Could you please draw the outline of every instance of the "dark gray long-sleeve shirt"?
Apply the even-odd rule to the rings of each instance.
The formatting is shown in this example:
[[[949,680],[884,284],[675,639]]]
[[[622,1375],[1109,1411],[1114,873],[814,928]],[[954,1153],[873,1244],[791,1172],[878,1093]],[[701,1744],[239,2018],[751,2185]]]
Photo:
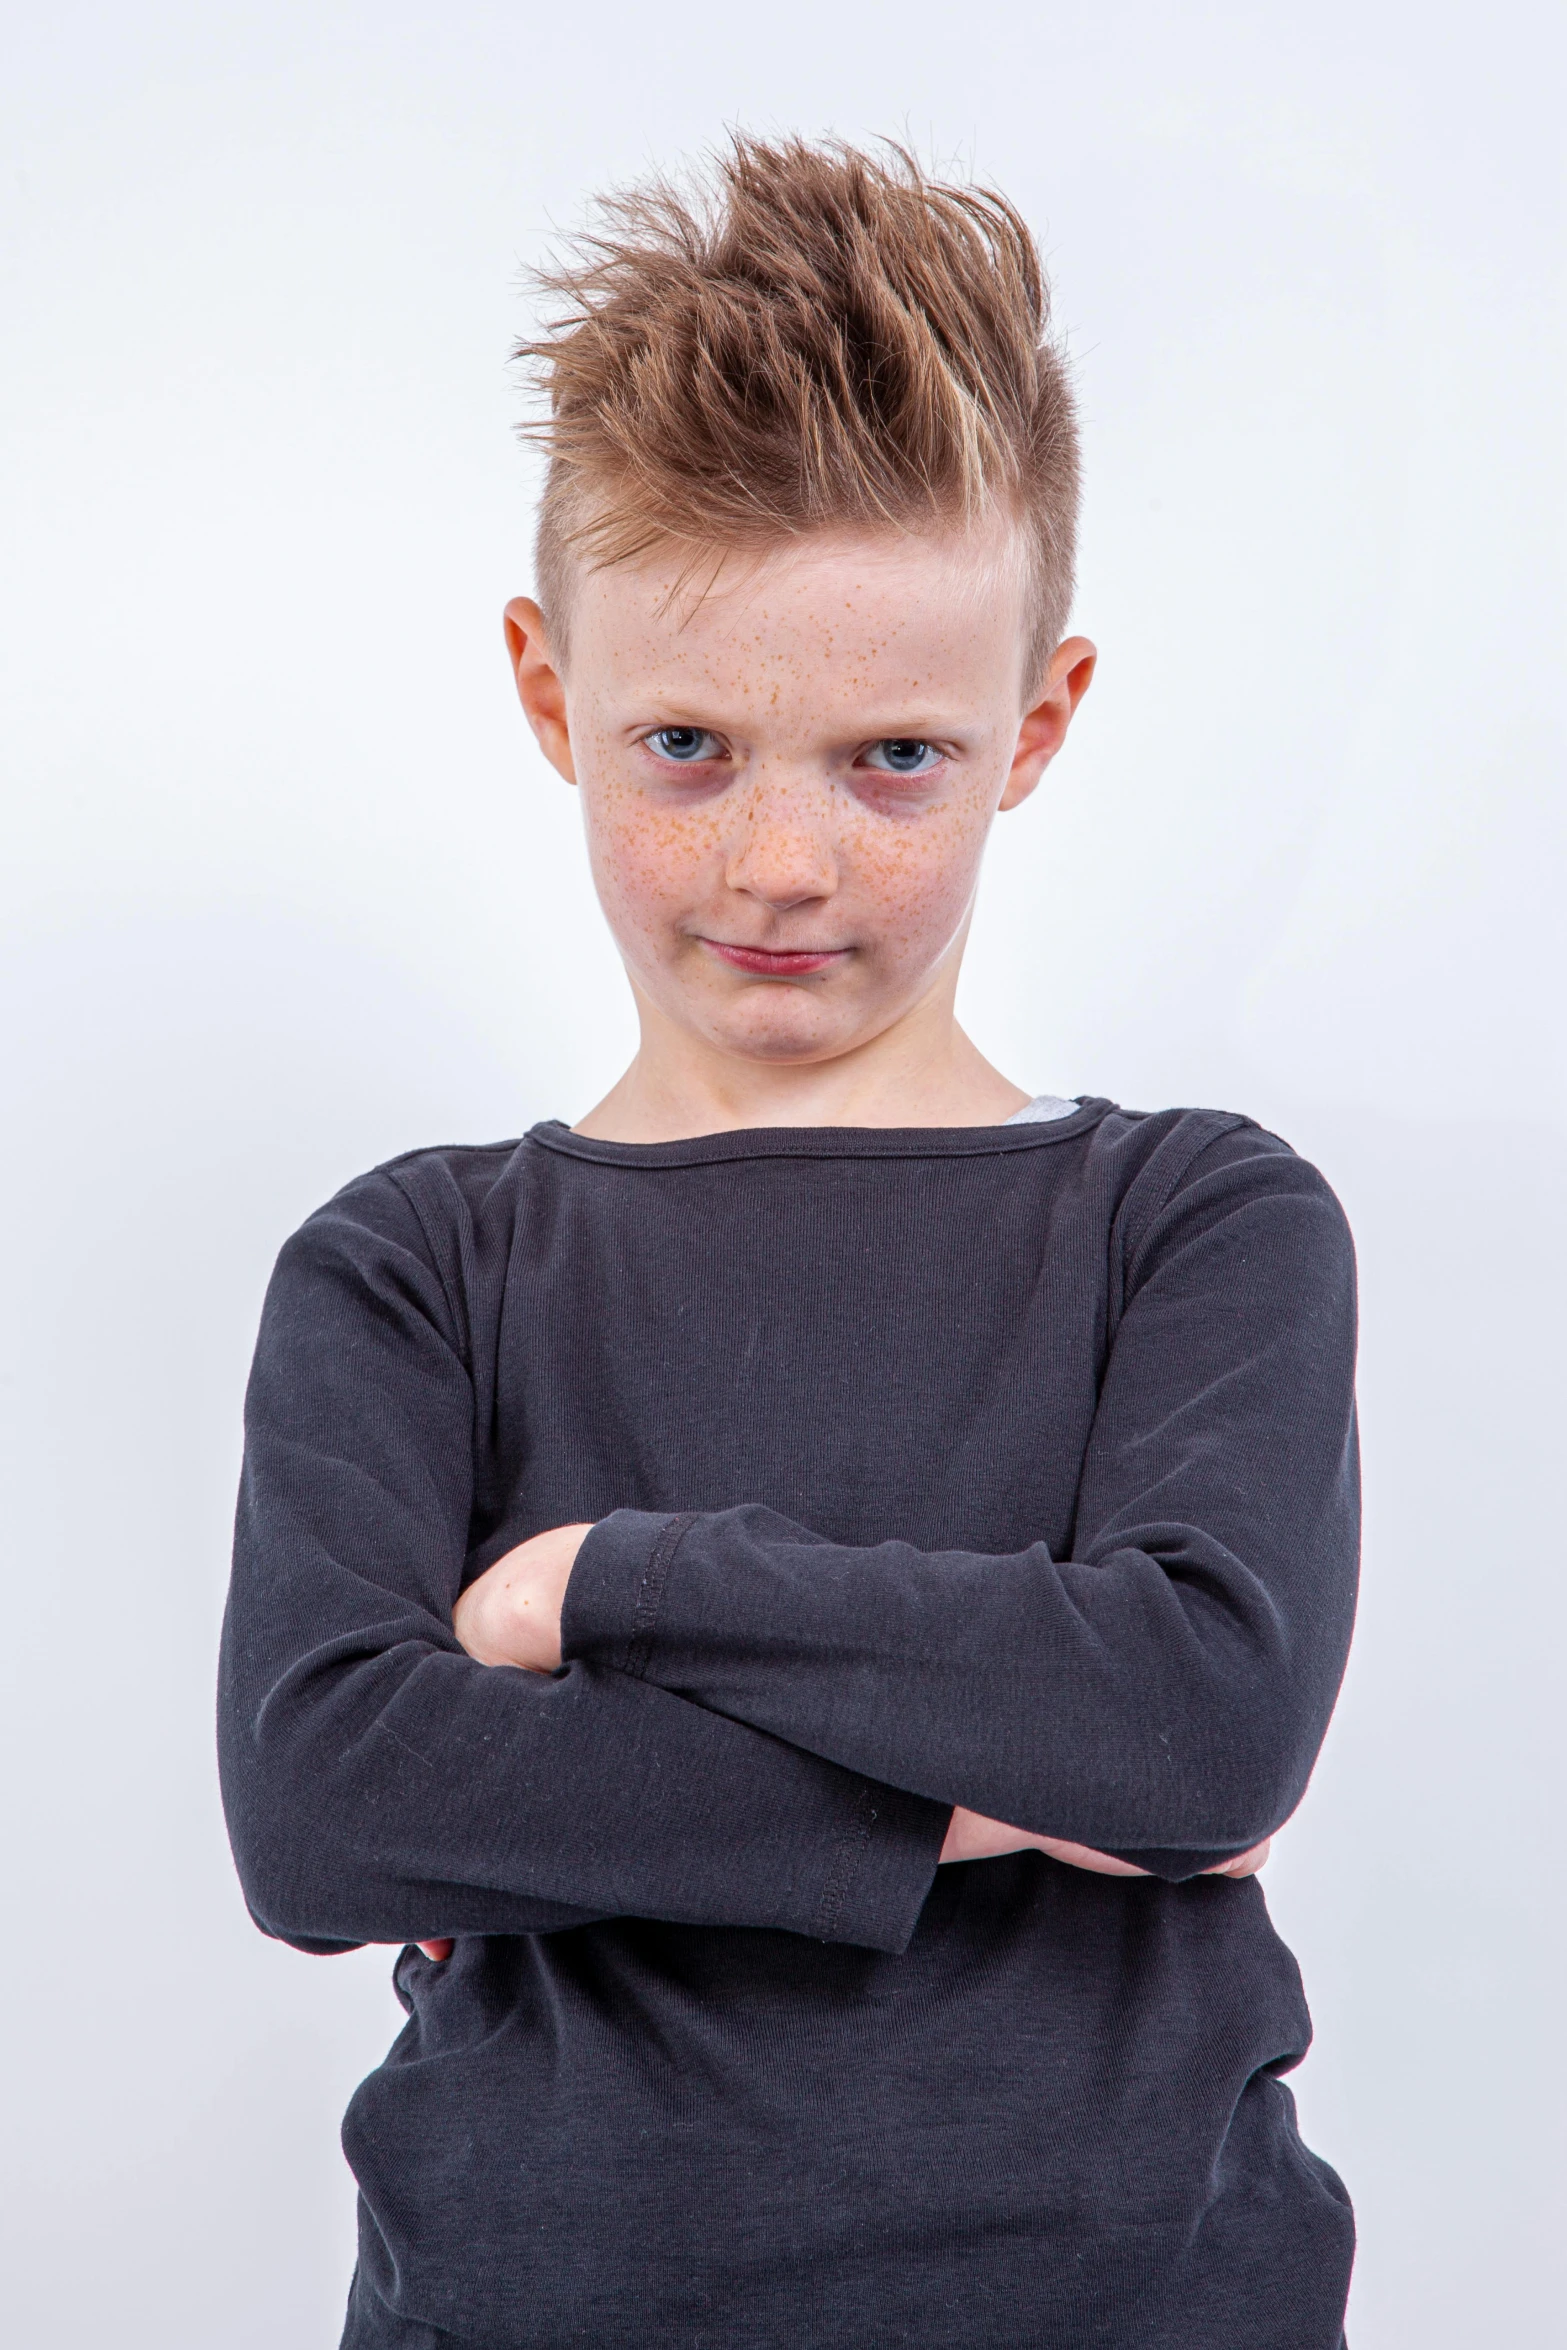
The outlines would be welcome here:
[[[444,1966],[405,1949],[396,1971],[409,2025],[350,2106],[344,2139],[363,2192],[349,2350],[784,2349],[1335,2350],[1353,2235],[1343,2188],[1299,2142],[1282,2073],[1310,2038],[1296,1968],[1269,1925],[1261,1887],[1197,1874],[1277,1827],[1302,1794],[1335,1698],[1352,1622],[1356,1550],[1353,1257],[1341,1212],[1316,1172],[1244,1118],[1190,1110],[1141,1117],[1096,1100],[1052,1123],[987,1128],[763,1130],[632,1147],[541,1126],[520,1143],[416,1153],[349,1185],[285,1247],[268,1298],[252,1383],[219,1722],[225,1796],[246,1897],[263,1928],[311,1950],[457,1934]],[[595,1520],[571,1575],[558,1676],[479,1667],[456,1644],[451,1608],[465,1582],[530,1533]],[[1152,1879],[1093,1876],[1033,1854],[936,1869],[953,1804],[1139,1860]]]

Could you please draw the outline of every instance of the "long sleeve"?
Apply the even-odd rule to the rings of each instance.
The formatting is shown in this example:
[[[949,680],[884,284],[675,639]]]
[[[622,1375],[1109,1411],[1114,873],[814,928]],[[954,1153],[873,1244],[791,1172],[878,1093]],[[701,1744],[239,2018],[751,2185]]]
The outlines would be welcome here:
[[[313,1950],[465,1932],[545,1932],[609,1915],[780,1929],[895,1951],[908,1940],[933,1873],[947,1812],[634,1675],[585,1660],[550,1678],[475,1664],[454,1639],[451,1613],[469,1561],[475,1411],[461,1316],[424,1248],[420,1222],[393,1180],[367,1177],[314,1217],[284,1250],[269,1292],[246,1407],[246,1450],[221,1661],[219,1747],[226,1812],[246,1899],[265,1930]]]
[[[563,1629],[568,1656],[621,1670],[896,1787],[1130,1857],[1177,1877],[1271,1833],[1300,1800],[1342,1676],[1353,1614],[1359,1521],[1353,1401],[1354,1271],[1348,1232],[1333,1196],[1311,1168],[1254,1128],[1208,1148],[1138,1233],[1120,1235],[1124,1272],[1066,1556],[1037,1543],[1011,1556],[920,1550],[900,1541],[848,1549],[759,1506],[680,1516],[617,1511],[587,1537],[568,1587]]]

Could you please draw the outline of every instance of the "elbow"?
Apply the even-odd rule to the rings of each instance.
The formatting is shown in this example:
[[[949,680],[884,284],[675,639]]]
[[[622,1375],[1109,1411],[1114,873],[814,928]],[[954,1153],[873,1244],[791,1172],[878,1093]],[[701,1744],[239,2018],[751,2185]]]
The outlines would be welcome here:
[[[1172,1813],[1180,1820],[1180,1836],[1150,1836],[1147,1841],[1242,1852],[1266,1840],[1287,1822],[1304,1794],[1325,1725],[1300,1720],[1298,1708],[1281,1700],[1248,1708],[1243,1716],[1226,1708],[1209,1726],[1209,1735],[1194,1742],[1183,1767],[1174,1771]]]
[[[363,1863],[339,1828],[344,1807],[338,1771],[318,1741],[299,1735],[301,1726],[243,1717],[224,1709],[219,1724],[219,1779],[231,1850],[247,1908],[258,1927],[269,1936],[308,1951],[341,1951],[381,1937],[363,1930],[367,1905]]]
[[[225,1774],[224,1799],[231,1850],[245,1903],[254,1923],[268,1936],[309,1952],[336,1952],[358,1947],[366,1937],[348,1927],[349,1912],[357,1908],[352,1867],[325,1823],[321,1806],[303,1808],[292,1790],[268,1786],[266,1773],[255,1773],[241,1789]]]
[[[395,1869],[388,1869],[383,1830],[404,1811],[394,1774],[377,1765],[381,1720],[387,1701],[419,1659],[417,1650],[383,1651],[355,1639],[310,1653],[273,1677],[226,1654],[218,1707],[219,1778],[230,1844],[244,1895],[254,1921],[269,1935],[306,1950],[347,1950],[365,1942],[403,1939]]]
[[[1163,1681],[1156,1734],[1143,1749],[1153,1765],[1146,1788],[1174,1831],[1135,1839],[1151,1844],[1247,1851],[1280,1829],[1300,1804],[1325,1734],[1342,1665],[1328,1672],[1328,1659],[1300,1641],[1270,1609],[1256,1609],[1245,1626],[1226,1622],[1220,1635],[1192,1643],[1181,1670]]]
[[[1118,1852],[1131,1847],[1234,1855],[1249,1850],[1277,1831],[1295,1811],[1304,1793],[1326,1726],[1326,1714],[1295,1686],[1279,1661],[1269,1659],[1264,1670],[1205,1675],[1207,1685],[1165,1690],[1161,1704],[1144,1712],[1141,1736],[1121,1748],[1110,1817],[1099,1824],[1111,1833],[1078,1838]]]

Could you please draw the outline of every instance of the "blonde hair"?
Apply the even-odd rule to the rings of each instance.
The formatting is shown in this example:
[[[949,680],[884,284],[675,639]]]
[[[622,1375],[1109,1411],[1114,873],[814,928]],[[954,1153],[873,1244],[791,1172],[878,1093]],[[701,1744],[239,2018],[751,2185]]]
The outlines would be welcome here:
[[[1011,203],[992,189],[937,181],[900,145],[872,155],[841,142],[766,141],[740,135],[688,184],[658,178],[598,200],[591,227],[533,281],[548,308],[541,331],[515,348],[547,399],[547,413],[520,428],[549,454],[537,539],[538,590],[558,653],[563,651],[574,567],[628,561],[667,542],[687,553],[686,572],[733,550],[760,552],[821,529],[920,532],[972,527],[999,513],[1019,530],[1028,556],[1032,670],[1040,674],[1064,631],[1072,594],[1079,479],[1075,408],[1063,358],[1050,330],[1048,288],[1033,237]]]

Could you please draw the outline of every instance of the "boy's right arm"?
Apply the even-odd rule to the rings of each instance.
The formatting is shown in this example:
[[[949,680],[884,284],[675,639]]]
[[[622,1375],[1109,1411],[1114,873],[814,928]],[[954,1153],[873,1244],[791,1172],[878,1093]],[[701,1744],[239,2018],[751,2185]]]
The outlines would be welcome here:
[[[616,1914],[702,1924],[776,1928],[895,1952],[907,1943],[933,1874],[951,1807],[891,1789],[631,1675],[575,1663],[556,1677],[482,1665],[463,1652],[451,1625],[466,1560],[472,1492],[473,1394],[452,1312],[410,1206],[389,1177],[370,1177],[319,1212],[285,1248],[269,1292],[247,1402],[247,1442],[221,1666],[219,1740],[226,1813],[246,1898],[263,1929],[308,1949],[466,1933],[549,1931]]]

